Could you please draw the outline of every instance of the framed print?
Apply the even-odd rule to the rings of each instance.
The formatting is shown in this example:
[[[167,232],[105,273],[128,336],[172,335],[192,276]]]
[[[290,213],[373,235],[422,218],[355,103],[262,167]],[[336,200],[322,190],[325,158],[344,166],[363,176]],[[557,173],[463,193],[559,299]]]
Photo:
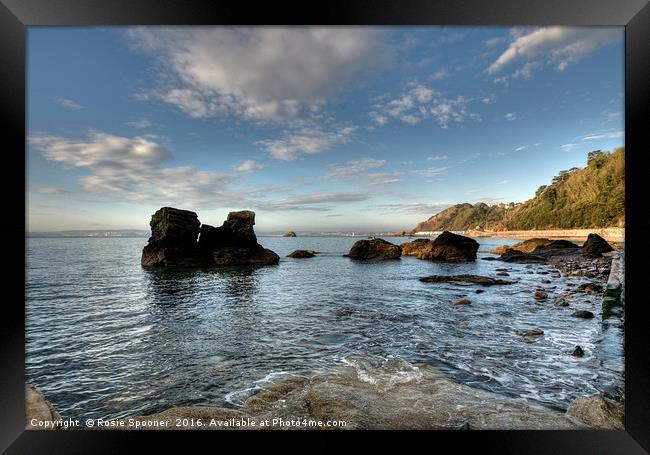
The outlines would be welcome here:
[[[650,448],[646,316],[641,275],[647,250],[642,156],[648,109],[648,53],[650,9],[643,1],[553,2],[330,2],[304,10],[276,4],[253,8],[226,2],[2,1],[2,104],[8,138],[3,229],[10,258],[4,273],[8,290],[3,321],[2,447],[9,453],[127,451],[136,438],[173,434],[210,436],[223,429],[232,438],[273,434],[346,435],[372,429],[381,438],[391,430],[436,430],[435,437],[463,446],[467,440],[499,453],[644,453]]]

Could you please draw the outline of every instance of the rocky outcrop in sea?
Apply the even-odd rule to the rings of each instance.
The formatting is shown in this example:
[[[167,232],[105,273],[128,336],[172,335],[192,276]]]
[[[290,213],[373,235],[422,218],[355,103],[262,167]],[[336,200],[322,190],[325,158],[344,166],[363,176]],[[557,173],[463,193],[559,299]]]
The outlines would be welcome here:
[[[219,228],[205,224],[201,225],[195,212],[168,207],[163,207],[153,215],[150,223],[152,235],[143,250],[141,261],[143,266],[205,267],[251,265],[270,265],[279,263],[279,256],[274,252],[261,246],[258,242],[253,228],[255,221],[255,213],[251,211],[230,212],[226,221]]]
[[[376,238],[377,239],[364,240],[360,240],[354,243],[347,256],[356,260],[377,260],[400,259],[402,252],[402,248],[398,245],[393,244],[385,240]]]
[[[460,235],[445,231],[433,240],[427,239],[418,239],[401,245],[403,254],[417,257],[419,259],[453,262],[475,261],[479,245],[474,239]]]

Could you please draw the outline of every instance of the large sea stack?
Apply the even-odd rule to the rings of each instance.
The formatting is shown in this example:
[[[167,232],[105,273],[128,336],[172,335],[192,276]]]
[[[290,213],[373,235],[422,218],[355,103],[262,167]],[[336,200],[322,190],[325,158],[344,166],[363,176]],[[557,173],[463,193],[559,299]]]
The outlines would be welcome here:
[[[420,259],[454,262],[474,261],[479,247],[478,242],[471,238],[445,231],[434,240],[424,239],[418,239],[401,245],[404,255],[414,256]]]
[[[164,206],[154,214],[151,221],[152,235],[143,251],[141,262],[143,266],[165,266],[198,267],[247,265],[263,265],[278,264],[279,256],[272,251],[264,248],[258,243],[253,227],[255,223],[255,213],[251,211],[230,212],[227,219],[220,228],[205,224],[201,226],[196,213]]]

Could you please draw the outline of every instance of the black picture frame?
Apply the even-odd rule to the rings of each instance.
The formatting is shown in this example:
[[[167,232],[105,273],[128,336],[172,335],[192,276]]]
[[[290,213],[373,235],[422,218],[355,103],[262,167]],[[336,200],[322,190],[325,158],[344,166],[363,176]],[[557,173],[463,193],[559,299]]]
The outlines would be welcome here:
[[[296,5],[290,3],[174,0],[0,0],[0,106],[3,116],[5,172],[1,181],[4,198],[0,224],[6,261],[3,273],[4,296],[0,321],[0,447],[8,453],[115,453],[128,450],[136,440],[147,438],[146,444],[151,451],[155,443],[168,445],[172,433],[188,435],[195,441],[216,434],[212,432],[178,432],[82,431],[25,431],[24,419],[25,349],[24,274],[19,265],[25,265],[25,199],[20,197],[20,187],[25,188],[26,86],[26,27],[32,26],[265,24],[270,25],[521,25],[604,25],[625,26],[626,227],[626,281],[625,366],[626,419],[624,431],[484,431],[427,433],[426,438],[433,448],[452,443],[455,450],[478,443],[481,452],[516,453],[647,453],[650,449],[650,385],[648,311],[643,287],[644,259],[650,256],[643,234],[650,232],[646,208],[643,156],[650,108],[650,5],[644,0],[493,0],[311,1]],[[254,437],[265,437],[272,432],[258,432]],[[371,437],[381,440],[385,437],[375,432]],[[240,438],[243,434],[236,432],[229,435]]]

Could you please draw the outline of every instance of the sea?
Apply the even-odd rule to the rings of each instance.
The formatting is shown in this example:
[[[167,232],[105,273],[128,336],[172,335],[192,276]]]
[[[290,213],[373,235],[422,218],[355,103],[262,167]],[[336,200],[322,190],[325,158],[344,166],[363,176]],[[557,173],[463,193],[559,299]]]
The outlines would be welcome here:
[[[484,260],[496,246],[517,243],[514,239],[481,238],[477,262],[442,263],[406,257],[397,260],[373,262],[355,261],[343,256],[360,237],[298,237],[258,236],[258,242],[282,256],[278,265],[255,268],[245,267],[202,269],[146,269],[139,264],[146,238],[26,238],[26,380],[39,388],[64,418],[98,418],[111,419],[154,413],[173,406],[207,405],[236,407],[271,382],[335,367],[354,355],[401,359],[407,362],[429,364],[458,382],[563,411],[575,397],[602,393],[618,399],[624,396],[623,321],[601,321],[600,295],[577,294],[566,308],[553,305],[554,297],[592,279],[580,277],[549,278],[547,265],[514,264]],[[419,282],[418,278],[429,275],[472,274],[495,277],[497,268],[506,268],[514,284],[486,287],[472,284]],[[297,249],[312,249],[320,252],[315,258],[295,259],[285,256]],[[521,337],[520,331],[541,328],[545,334],[532,340]],[[577,309],[591,310],[597,317],[583,320],[570,315]],[[536,301],[532,295],[540,287],[551,295],[548,301]],[[586,352],[581,358],[570,355],[577,344]],[[460,298],[471,299],[472,305],[452,305]],[[410,239],[383,237],[397,245]]]

